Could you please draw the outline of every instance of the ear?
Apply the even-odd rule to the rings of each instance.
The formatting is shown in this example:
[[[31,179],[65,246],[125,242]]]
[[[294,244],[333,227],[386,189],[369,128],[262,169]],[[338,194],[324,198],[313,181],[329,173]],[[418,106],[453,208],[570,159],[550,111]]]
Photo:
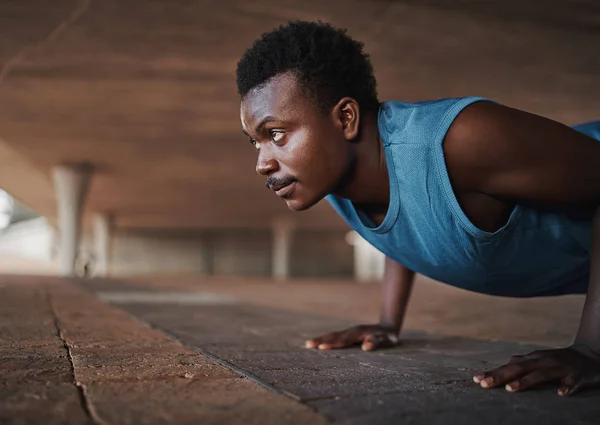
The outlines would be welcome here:
[[[340,125],[344,133],[345,138],[350,141],[356,139],[359,133],[360,117],[360,110],[358,102],[354,98],[345,97],[338,102],[333,109],[334,118]]]

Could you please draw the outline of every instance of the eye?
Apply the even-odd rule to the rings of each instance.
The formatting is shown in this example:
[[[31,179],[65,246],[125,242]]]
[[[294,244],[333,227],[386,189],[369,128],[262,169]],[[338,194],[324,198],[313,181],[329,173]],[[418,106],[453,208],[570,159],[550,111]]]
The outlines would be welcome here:
[[[272,141],[276,143],[280,142],[283,138],[285,134],[283,131],[277,130],[272,130],[270,131],[271,139]]]
[[[254,146],[256,150],[259,150],[260,148],[260,146],[258,142],[254,139],[250,138],[249,140],[252,145]]]

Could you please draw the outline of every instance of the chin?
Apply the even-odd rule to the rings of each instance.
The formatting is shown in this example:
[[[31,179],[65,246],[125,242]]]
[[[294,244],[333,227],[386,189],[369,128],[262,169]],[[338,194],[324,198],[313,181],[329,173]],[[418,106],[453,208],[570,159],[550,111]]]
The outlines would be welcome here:
[[[308,209],[315,205],[319,200],[320,199],[318,199],[314,201],[309,201],[291,197],[293,198],[285,199],[285,201],[288,207],[291,211],[303,211]]]

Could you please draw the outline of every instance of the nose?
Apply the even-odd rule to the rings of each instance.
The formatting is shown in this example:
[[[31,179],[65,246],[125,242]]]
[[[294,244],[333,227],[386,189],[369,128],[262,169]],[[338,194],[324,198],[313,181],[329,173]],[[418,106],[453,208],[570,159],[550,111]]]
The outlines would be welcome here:
[[[265,176],[277,170],[278,164],[276,160],[268,155],[267,154],[267,149],[260,149],[259,153],[256,166],[256,170],[258,174]]]

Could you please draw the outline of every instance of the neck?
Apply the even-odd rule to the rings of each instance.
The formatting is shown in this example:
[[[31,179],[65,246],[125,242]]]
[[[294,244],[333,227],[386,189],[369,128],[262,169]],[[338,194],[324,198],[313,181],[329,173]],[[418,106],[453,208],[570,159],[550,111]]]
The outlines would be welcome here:
[[[357,204],[361,204],[370,209],[381,210],[386,210],[389,203],[389,178],[384,150],[379,133],[376,113],[363,118],[359,138],[354,142],[355,152],[353,165],[345,182],[334,194],[348,199]]]

